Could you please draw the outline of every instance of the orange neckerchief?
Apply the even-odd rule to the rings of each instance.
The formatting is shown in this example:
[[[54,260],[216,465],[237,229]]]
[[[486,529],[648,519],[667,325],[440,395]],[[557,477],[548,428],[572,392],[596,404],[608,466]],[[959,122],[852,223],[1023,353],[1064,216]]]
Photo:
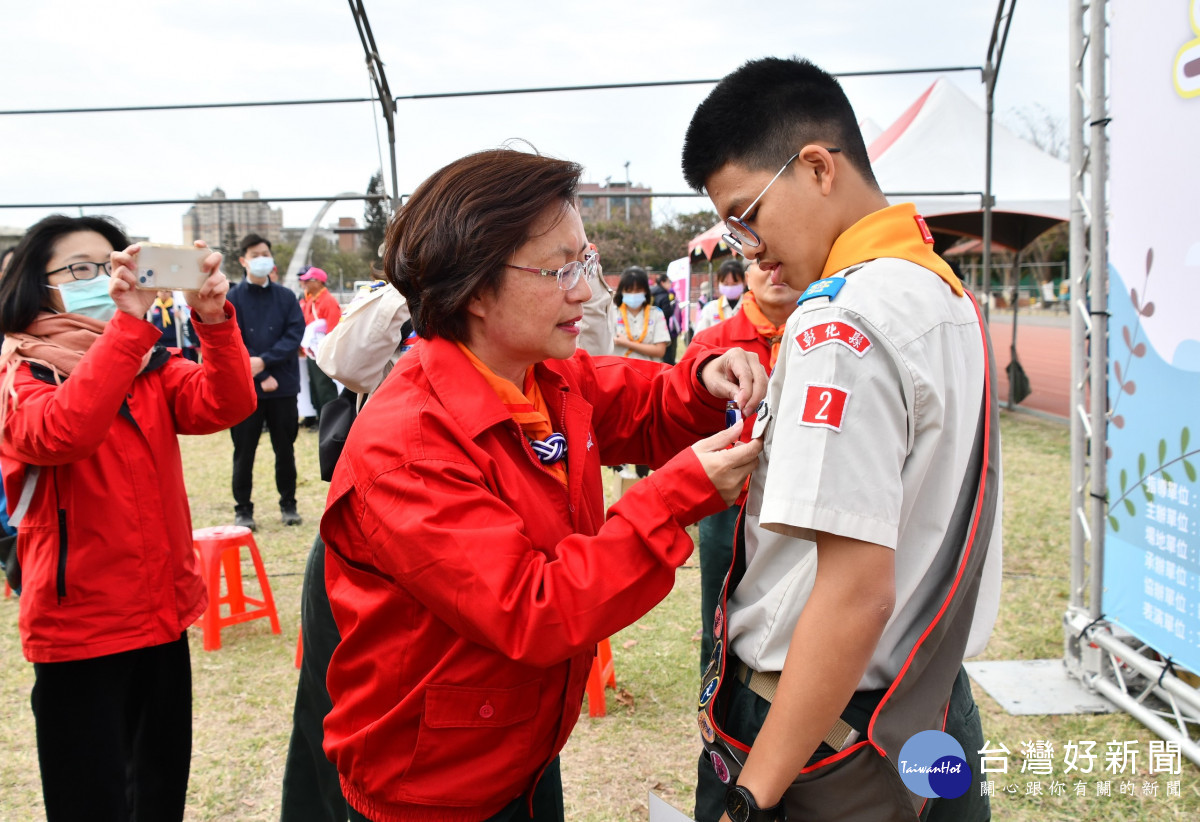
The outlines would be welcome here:
[[[625,329],[626,337],[632,341],[640,343],[646,338],[650,325],[650,316],[652,305],[648,300],[643,309],[643,323],[640,335],[634,340],[630,331],[629,317],[626,306],[622,303],[620,309],[623,325]],[[629,356],[633,353],[632,349],[626,349],[625,356]]]
[[[962,285],[947,263],[933,251],[931,234],[926,240],[927,229],[912,203],[903,203],[874,212],[861,219],[841,234],[833,244],[821,275],[822,280],[851,266],[879,258],[898,258],[913,262],[932,271],[942,278],[957,296],[962,297],[964,293]]]
[[[544,440],[553,433],[547,404],[540,388],[534,377],[534,366],[529,366],[525,373],[523,394],[512,382],[498,376],[462,343],[457,342],[459,348],[492,388],[527,438]],[[548,465],[539,463],[566,487],[567,483],[566,459]]]
[[[771,323],[758,305],[752,292],[746,292],[741,299],[741,310],[760,336],[764,338],[770,346],[770,356],[768,374],[772,372],[776,364],[782,337],[785,331],[786,323],[777,326]]]

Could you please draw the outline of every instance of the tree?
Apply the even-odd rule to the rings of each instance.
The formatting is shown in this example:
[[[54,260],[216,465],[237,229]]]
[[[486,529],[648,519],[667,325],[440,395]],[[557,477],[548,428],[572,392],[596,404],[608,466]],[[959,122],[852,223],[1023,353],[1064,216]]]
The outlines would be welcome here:
[[[665,224],[653,227],[638,223],[628,223],[616,220],[591,223],[585,226],[588,238],[598,246],[602,264],[609,273],[617,273],[632,265],[639,265],[648,269],[663,271],[671,261],[687,256],[687,243],[692,237],[711,227],[718,220],[712,211],[702,211],[690,214],[678,215]]]
[[[383,172],[379,171],[371,176],[367,191],[367,195],[381,195],[386,199],[367,200],[364,209],[364,224],[362,256],[369,262],[375,259],[379,248],[384,241],[390,216],[389,202],[386,198],[386,190],[383,183]]]
[[[1036,103],[1031,106],[1013,110],[1012,116],[1016,119],[1015,131],[1024,139],[1051,156],[1066,161],[1069,157],[1069,143],[1062,118],[1053,115],[1041,105]]]
[[[230,220],[227,226],[219,249],[224,256],[222,268],[227,278],[231,281],[237,281],[244,278],[245,272],[238,260],[239,254],[239,241],[236,230],[236,224]]]
[[[310,250],[311,264],[325,271],[328,277],[327,287],[332,291],[346,291],[352,288],[354,281],[371,279],[369,263],[360,254],[340,252],[335,245],[320,237],[314,237]]]
[[[678,215],[668,223],[678,231],[686,235],[686,241],[711,228],[718,220],[717,214],[709,209],[696,212]]]
[[[290,243],[278,242],[273,245],[272,250],[272,255],[281,281],[286,273],[295,252],[295,245]]]

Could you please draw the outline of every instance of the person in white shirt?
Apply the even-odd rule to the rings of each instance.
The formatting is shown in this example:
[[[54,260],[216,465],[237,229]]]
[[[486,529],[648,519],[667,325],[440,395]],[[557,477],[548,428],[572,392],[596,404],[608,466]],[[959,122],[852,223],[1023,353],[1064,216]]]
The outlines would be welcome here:
[[[661,362],[670,340],[670,336],[665,317],[660,309],[651,303],[648,277],[644,269],[634,266],[624,270],[613,302],[617,308],[615,344],[617,352],[631,358]]]
[[[707,303],[702,310],[698,319],[695,330],[697,332],[716,325],[732,316],[740,308],[742,296],[745,290],[745,278],[742,264],[738,258],[732,258],[723,262],[718,271],[718,289],[720,296]]]

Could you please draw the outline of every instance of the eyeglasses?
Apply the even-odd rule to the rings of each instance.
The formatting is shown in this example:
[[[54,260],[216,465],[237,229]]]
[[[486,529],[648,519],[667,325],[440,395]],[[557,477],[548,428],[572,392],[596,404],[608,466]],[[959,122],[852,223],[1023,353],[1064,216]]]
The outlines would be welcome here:
[[[69,271],[74,280],[92,280],[101,273],[111,275],[111,264],[108,260],[103,262],[84,262],[74,263],[46,273],[47,277],[63,271]]]
[[[740,217],[727,217],[725,223],[728,230],[722,237],[726,244],[736,252],[745,256],[743,246],[758,247],[762,241],[746,222],[746,217],[754,208],[773,184],[800,154],[796,153],[789,158],[763,190],[745,210]],[[835,147],[825,147],[831,153],[838,153],[842,149]]]
[[[577,285],[581,277],[591,281],[597,274],[599,269],[598,252],[589,252],[582,261],[571,261],[561,268],[557,270],[544,269],[520,266],[512,264],[505,264],[509,267],[543,276],[553,276],[557,278],[558,286],[561,290],[569,291]]]

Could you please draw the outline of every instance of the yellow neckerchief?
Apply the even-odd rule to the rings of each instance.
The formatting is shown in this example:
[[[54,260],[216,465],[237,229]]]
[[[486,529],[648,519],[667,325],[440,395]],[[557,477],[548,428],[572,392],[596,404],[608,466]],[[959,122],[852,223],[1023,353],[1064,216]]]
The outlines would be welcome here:
[[[523,393],[511,382],[498,376],[462,343],[458,341],[457,345],[492,388],[527,438],[543,441],[553,433],[546,401],[540,387],[534,378],[534,366],[529,366],[525,372]],[[567,475],[566,459],[550,464],[539,463],[566,487]]]
[[[770,356],[768,374],[772,373],[776,364],[782,338],[787,324],[774,325],[765,315],[756,300],[753,292],[745,292],[741,299],[741,310],[759,335],[767,341],[770,347]]]
[[[171,308],[173,307],[173,298],[167,298],[165,302],[159,298],[156,297],[153,305],[161,310],[162,323],[165,328],[172,324]]]
[[[962,285],[947,263],[933,251],[931,238],[926,240],[923,219],[917,213],[913,203],[902,203],[872,213],[862,218],[841,234],[833,244],[820,279],[829,277],[851,266],[879,258],[898,258],[913,262],[932,271],[942,278],[957,296],[962,297],[964,293]]]
[[[646,338],[650,325],[650,315],[652,306],[648,298],[643,310],[643,322],[641,332],[637,339],[633,339],[630,329],[629,318],[627,307],[623,304],[619,307],[623,323],[626,333],[626,337],[632,341],[640,343]],[[627,348],[624,356],[629,356],[634,353],[632,349]]]

